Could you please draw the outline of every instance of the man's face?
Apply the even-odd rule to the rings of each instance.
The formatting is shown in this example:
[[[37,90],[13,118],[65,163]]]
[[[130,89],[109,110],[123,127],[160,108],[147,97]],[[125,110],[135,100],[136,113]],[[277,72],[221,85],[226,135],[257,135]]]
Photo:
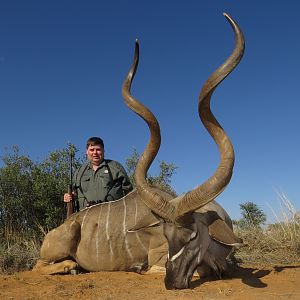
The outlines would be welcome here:
[[[104,150],[102,146],[100,145],[89,145],[89,146],[87,150],[87,156],[89,160],[90,160],[93,165],[100,165],[104,158]]]

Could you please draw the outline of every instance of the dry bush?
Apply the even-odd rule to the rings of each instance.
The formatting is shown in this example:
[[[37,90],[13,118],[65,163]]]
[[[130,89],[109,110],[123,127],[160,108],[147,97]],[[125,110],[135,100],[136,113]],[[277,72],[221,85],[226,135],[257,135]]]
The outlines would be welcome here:
[[[277,221],[275,224],[268,225],[266,228],[250,228],[244,229],[237,227],[235,230],[236,234],[244,240],[245,246],[237,251],[236,251],[235,256],[238,260],[244,262],[274,264],[300,263],[300,215],[297,213],[295,208],[285,195],[280,195],[281,205],[281,218],[273,211]]]
[[[39,256],[39,252],[40,244],[35,238],[29,237],[20,236],[19,234],[15,234],[9,238],[1,239],[0,246],[0,273],[12,274],[14,272],[30,270],[35,264]]]

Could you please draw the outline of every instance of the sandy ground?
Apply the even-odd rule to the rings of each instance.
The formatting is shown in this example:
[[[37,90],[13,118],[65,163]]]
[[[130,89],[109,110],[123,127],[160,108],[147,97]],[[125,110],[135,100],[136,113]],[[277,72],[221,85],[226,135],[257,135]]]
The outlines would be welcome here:
[[[24,272],[0,276],[0,299],[20,299],[24,300],[35,299],[121,299],[128,300],[141,299],[162,300],[175,299],[179,300],[183,299],[241,299],[245,300],[250,299],[267,299],[300,299],[300,265],[273,267],[262,266],[258,267],[243,265],[233,272],[230,278],[225,278],[222,280],[206,280],[195,277],[192,282],[192,287],[188,290],[166,290],[164,286],[164,274],[158,274],[140,275],[135,273],[119,272],[102,272],[73,275],[46,275],[42,276],[33,272]]]

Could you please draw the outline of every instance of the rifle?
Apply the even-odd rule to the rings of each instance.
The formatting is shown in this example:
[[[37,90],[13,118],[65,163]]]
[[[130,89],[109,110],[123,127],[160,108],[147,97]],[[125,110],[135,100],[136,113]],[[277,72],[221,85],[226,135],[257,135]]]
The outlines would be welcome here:
[[[75,211],[79,211],[78,203],[77,203],[78,201],[75,202],[73,192],[73,164],[74,152],[72,148],[70,150],[70,165],[69,176],[68,193],[71,197],[72,195],[72,199],[71,201],[67,203],[67,218],[69,218]]]

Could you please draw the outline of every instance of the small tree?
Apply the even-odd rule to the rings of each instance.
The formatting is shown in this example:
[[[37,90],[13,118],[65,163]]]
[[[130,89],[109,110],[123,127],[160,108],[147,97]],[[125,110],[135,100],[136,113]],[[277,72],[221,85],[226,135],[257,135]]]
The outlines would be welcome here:
[[[21,154],[17,146],[13,146],[11,152],[3,157],[2,158],[4,165],[0,170],[0,223],[1,233],[5,236],[9,236],[16,232],[20,232],[25,228],[32,228],[31,215],[31,211],[27,209],[32,204],[33,178],[32,173],[35,168],[35,165],[29,157]]]
[[[177,167],[172,163],[169,164],[163,161],[160,161],[159,165],[160,171],[159,175],[154,176],[150,175],[148,176],[147,180],[149,183],[154,185],[169,193],[174,196],[178,196],[177,195],[174,189],[172,188],[171,183],[171,178],[174,174]],[[129,177],[134,187],[135,185],[134,174],[137,163],[139,159],[139,154],[135,148],[134,147],[132,155],[128,158],[126,159],[125,164],[126,169]]]
[[[266,222],[266,215],[255,203],[251,202],[247,202],[243,204],[240,204],[240,207],[243,218],[234,223],[237,225],[241,227],[242,228],[251,228],[255,227],[256,228],[260,228],[262,224]]]
[[[125,162],[125,167],[129,178],[133,186],[135,186],[135,183],[134,174],[137,163],[139,159],[139,154],[135,148],[134,147],[133,152],[130,157],[127,158]]]
[[[148,176],[148,182],[159,187],[163,190],[169,193],[174,196],[178,196],[177,195],[174,189],[172,188],[171,183],[171,178],[175,172],[175,171],[177,167],[172,163],[169,164],[163,161],[159,161],[159,165],[160,171],[159,175],[155,176]]]
[[[66,214],[65,203],[62,201],[63,195],[67,190],[68,185],[70,182],[70,154],[74,155],[78,150],[74,145],[69,144],[67,148],[56,150],[50,153],[46,159],[37,165],[34,174],[34,193],[35,197],[34,206],[34,210],[33,217],[35,215],[36,223],[41,228],[43,228],[47,231],[59,225],[64,221]],[[81,159],[73,158],[73,168],[76,169],[81,165]]]
[[[64,219],[66,214],[64,202],[62,200],[62,195],[66,192],[69,181],[70,163],[70,151],[77,151],[72,144],[67,148],[51,152],[47,158],[41,162],[33,162],[27,155],[21,155],[18,146],[13,146],[11,150],[5,155],[1,157],[4,164],[0,169],[0,236],[8,237],[15,233],[28,232],[38,233],[42,229],[47,231],[61,224]],[[74,158],[74,168],[80,166],[80,160]]]

